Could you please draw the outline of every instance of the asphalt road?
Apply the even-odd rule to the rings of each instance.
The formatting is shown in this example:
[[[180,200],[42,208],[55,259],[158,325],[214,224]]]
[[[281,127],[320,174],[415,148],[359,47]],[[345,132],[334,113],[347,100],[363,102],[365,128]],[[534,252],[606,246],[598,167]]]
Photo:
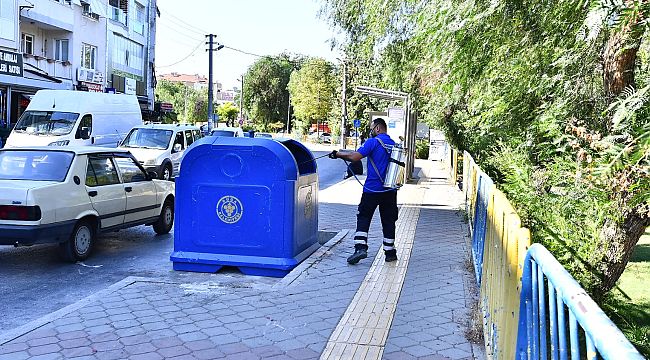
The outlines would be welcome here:
[[[157,236],[150,227],[140,226],[102,235],[98,239],[92,255],[87,261],[73,264],[64,262],[57,255],[57,245],[41,245],[15,248],[8,246],[0,246],[0,333],[14,328],[71,304],[129,276],[166,277],[174,279],[181,279],[191,276],[187,273],[173,271],[169,256],[173,248],[173,233]],[[332,160],[325,157],[317,160],[320,188],[324,189],[341,181],[346,170],[345,163],[340,160]],[[243,275],[235,271],[223,273],[222,281],[241,281]],[[313,153],[315,157],[327,154],[326,148],[321,147]],[[256,278],[255,281],[265,282],[276,281],[272,279]]]

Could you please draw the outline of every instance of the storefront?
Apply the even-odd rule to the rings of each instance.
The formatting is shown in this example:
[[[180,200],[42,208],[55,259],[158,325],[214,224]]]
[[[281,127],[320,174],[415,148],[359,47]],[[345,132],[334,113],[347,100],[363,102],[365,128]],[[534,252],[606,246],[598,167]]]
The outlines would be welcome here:
[[[9,132],[27,106],[33,95],[40,89],[72,89],[72,85],[69,81],[65,81],[52,77],[38,69],[34,69],[24,66],[22,53],[0,50],[0,137],[3,143]]]

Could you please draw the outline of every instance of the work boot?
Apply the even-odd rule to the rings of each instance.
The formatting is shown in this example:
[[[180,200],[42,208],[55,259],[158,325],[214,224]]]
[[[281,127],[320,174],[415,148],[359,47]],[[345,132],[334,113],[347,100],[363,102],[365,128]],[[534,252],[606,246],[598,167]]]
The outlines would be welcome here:
[[[367,258],[367,245],[355,244],[355,251],[351,256],[347,258],[347,262],[352,265],[356,264],[362,259]]]
[[[385,250],[385,262],[393,262],[397,260],[398,260],[395,249],[391,250]]]

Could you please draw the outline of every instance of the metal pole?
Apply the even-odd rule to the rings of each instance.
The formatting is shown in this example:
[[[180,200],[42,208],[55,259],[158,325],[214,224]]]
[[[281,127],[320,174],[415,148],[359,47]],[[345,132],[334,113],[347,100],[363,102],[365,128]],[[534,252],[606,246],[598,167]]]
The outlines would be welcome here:
[[[347,79],[347,74],[346,63],[345,59],[342,60],[343,66],[343,71],[342,94],[342,107],[341,130],[341,136],[340,134],[341,143],[340,145],[342,149],[346,149],[345,133],[346,127],[345,125],[347,117],[346,97]],[[355,142],[356,144],[356,139]]]
[[[212,34],[206,35],[209,39],[208,43],[209,47],[208,51],[209,53],[209,73],[208,78],[209,76],[208,93],[208,134],[213,127],[213,74],[212,70],[213,56],[213,39],[214,35]]]
[[[289,92],[288,99],[288,103],[287,120],[287,126],[286,131],[287,137],[289,133],[290,115],[291,103],[290,98],[290,94]]]
[[[240,100],[240,110],[239,117],[241,122],[240,125],[244,124],[243,123],[243,104],[244,86],[244,76],[242,73],[241,77],[241,81]]]

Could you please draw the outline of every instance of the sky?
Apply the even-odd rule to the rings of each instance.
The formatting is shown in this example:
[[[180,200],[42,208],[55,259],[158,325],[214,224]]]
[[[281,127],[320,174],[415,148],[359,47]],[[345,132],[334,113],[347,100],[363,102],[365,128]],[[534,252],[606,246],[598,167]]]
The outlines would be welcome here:
[[[337,62],[338,50],[331,51],[329,40],[334,36],[334,32],[324,20],[317,17],[322,2],[311,0],[157,0],[160,15],[157,19],[156,50],[156,74],[160,75],[175,72],[179,73],[208,75],[208,55],[205,35],[211,33],[216,35],[216,41],[226,47],[213,53],[213,75],[215,80],[221,82],[225,90],[240,86],[238,80],[259,57],[232,50],[232,48],[256,55],[275,55],[285,52],[321,57],[333,62]]]

